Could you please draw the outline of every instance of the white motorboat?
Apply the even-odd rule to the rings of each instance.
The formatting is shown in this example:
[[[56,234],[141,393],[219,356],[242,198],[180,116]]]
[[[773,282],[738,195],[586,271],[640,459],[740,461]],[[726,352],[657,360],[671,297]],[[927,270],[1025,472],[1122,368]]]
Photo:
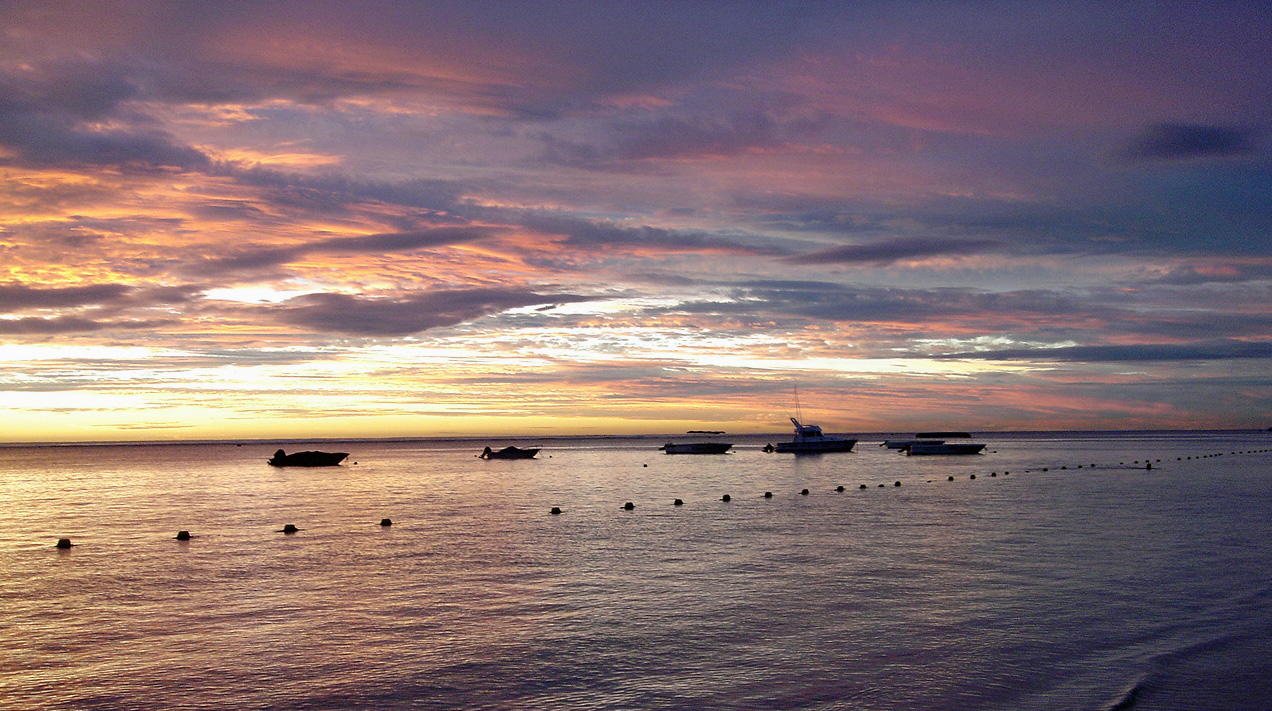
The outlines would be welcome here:
[[[770,445],[765,448],[766,451],[775,451],[781,453],[789,453],[804,454],[834,452],[850,452],[858,440],[824,435],[820,426],[801,424],[799,420],[792,416],[791,421],[795,427],[795,435],[793,440],[788,442],[779,442],[776,446]]]

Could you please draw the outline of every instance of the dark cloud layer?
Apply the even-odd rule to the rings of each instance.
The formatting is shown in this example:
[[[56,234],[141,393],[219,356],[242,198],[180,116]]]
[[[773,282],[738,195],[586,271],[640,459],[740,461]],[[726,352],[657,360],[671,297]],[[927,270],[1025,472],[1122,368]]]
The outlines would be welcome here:
[[[95,333],[111,330],[149,331],[153,329],[177,324],[176,320],[138,320],[104,321],[89,319],[73,316],[60,316],[52,318],[44,318],[30,317],[14,319],[0,319],[0,334],[21,336],[73,334],[80,333]]]
[[[1128,158],[1139,159],[1178,160],[1212,157],[1227,157],[1248,155],[1254,152],[1253,142],[1248,132],[1233,127],[1169,123],[1148,126],[1122,153]]]
[[[12,312],[30,309],[67,308],[89,306],[120,301],[126,296],[134,291],[133,287],[117,284],[98,284],[82,286],[41,288],[17,284],[0,285],[0,312]]]
[[[1189,343],[1075,346],[1056,348],[1041,348],[1007,349],[949,354],[938,357],[989,360],[1015,360],[1075,362],[1121,362],[1194,361],[1272,358],[1272,342],[1258,342],[1231,340],[1209,340]]]
[[[328,293],[307,295],[289,300],[279,307],[270,310],[276,318],[286,323],[319,332],[359,336],[382,337],[406,336],[430,329],[455,325],[487,315],[518,307],[588,301],[590,297],[565,293],[545,294],[531,290],[511,288],[483,288],[460,290],[442,290],[392,297],[377,298]]]
[[[379,254],[408,252],[472,242],[488,238],[499,232],[492,228],[469,228],[458,227],[387,233],[383,233],[354,237],[337,237],[284,248],[266,248],[246,251],[235,256],[203,261],[192,266],[191,272],[207,275],[257,270],[281,265],[315,253]]]
[[[848,245],[832,247],[804,254],[787,257],[783,261],[801,264],[855,264],[877,266],[887,266],[898,262],[936,257],[957,256],[967,256],[987,252],[1002,247],[998,241],[983,239],[901,238],[860,245]]]

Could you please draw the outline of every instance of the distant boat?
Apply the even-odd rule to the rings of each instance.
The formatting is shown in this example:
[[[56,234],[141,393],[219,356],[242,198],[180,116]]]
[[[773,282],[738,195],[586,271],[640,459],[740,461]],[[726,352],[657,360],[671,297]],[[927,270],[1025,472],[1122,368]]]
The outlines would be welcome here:
[[[789,453],[804,454],[834,452],[850,452],[858,440],[828,436],[824,434],[820,426],[801,424],[799,420],[792,416],[791,421],[795,427],[795,435],[793,440],[788,442],[779,442],[776,446],[770,445],[765,447],[765,451],[775,451],[781,453]]]
[[[916,435],[917,438],[902,449],[909,455],[968,455],[980,453],[987,445],[980,443],[947,442],[945,438],[961,438],[970,439],[972,434],[965,432],[944,431],[940,432],[921,432]]]
[[[668,443],[658,448],[668,454],[723,454],[733,447],[732,443],[710,442],[695,442],[693,443]]]
[[[287,454],[283,449],[279,449],[268,461],[270,465],[280,467],[288,466],[311,467],[336,466],[349,456],[348,453],[338,452],[304,451]]]
[[[499,450],[492,450],[488,445],[479,456],[479,458],[488,459],[530,459],[535,457],[541,449],[538,448],[528,448],[524,449],[513,446],[509,446]]]
[[[906,440],[886,440],[880,445],[890,449],[904,450],[915,444],[944,444],[944,440],[928,440],[908,439]]]

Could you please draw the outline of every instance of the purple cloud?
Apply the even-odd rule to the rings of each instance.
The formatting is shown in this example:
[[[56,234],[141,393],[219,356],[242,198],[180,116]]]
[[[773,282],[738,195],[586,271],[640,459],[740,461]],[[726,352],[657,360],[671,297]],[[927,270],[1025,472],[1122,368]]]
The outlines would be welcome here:
[[[848,245],[832,247],[808,253],[784,257],[782,261],[801,264],[856,264],[878,266],[885,266],[910,259],[944,256],[959,256],[989,252],[1002,247],[1001,243],[994,240],[980,239],[916,238],[897,238],[861,245]]]
[[[1021,348],[947,354],[936,357],[950,359],[1008,360],[1029,360],[1079,362],[1195,361],[1272,358],[1272,342],[1223,339],[1179,344],[1149,344],[1076,346],[1053,348]]]
[[[271,310],[277,318],[285,323],[320,332],[373,337],[405,336],[435,328],[451,326],[505,310],[528,306],[589,301],[591,297],[569,294],[543,294],[524,289],[502,288],[479,288],[432,291],[396,297],[365,297],[331,293],[313,294],[294,298]]]
[[[1249,132],[1229,127],[1174,123],[1161,123],[1146,128],[1123,151],[1124,156],[1134,159],[1163,160],[1185,160],[1198,158],[1242,156],[1253,153],[1254,149]]]

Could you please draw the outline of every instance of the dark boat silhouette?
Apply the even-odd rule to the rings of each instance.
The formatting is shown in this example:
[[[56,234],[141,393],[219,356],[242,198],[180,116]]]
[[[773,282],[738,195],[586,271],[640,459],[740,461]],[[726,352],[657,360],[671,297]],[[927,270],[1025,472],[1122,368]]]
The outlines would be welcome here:
[[[349,453],[338,452],[304,451],[287,454],[283,449],[279,449],[268,461],[270,465],[279,467],[288,466],[313,467],[328,466],[337,466],[347,457]]]
[[[524,449],[513,446],[509,446],[499,450],[492,450],[488,445],[479,456],[479,458],[488,459],[530,459],[535,457],[540,450],[539,448],[528,448]]]

